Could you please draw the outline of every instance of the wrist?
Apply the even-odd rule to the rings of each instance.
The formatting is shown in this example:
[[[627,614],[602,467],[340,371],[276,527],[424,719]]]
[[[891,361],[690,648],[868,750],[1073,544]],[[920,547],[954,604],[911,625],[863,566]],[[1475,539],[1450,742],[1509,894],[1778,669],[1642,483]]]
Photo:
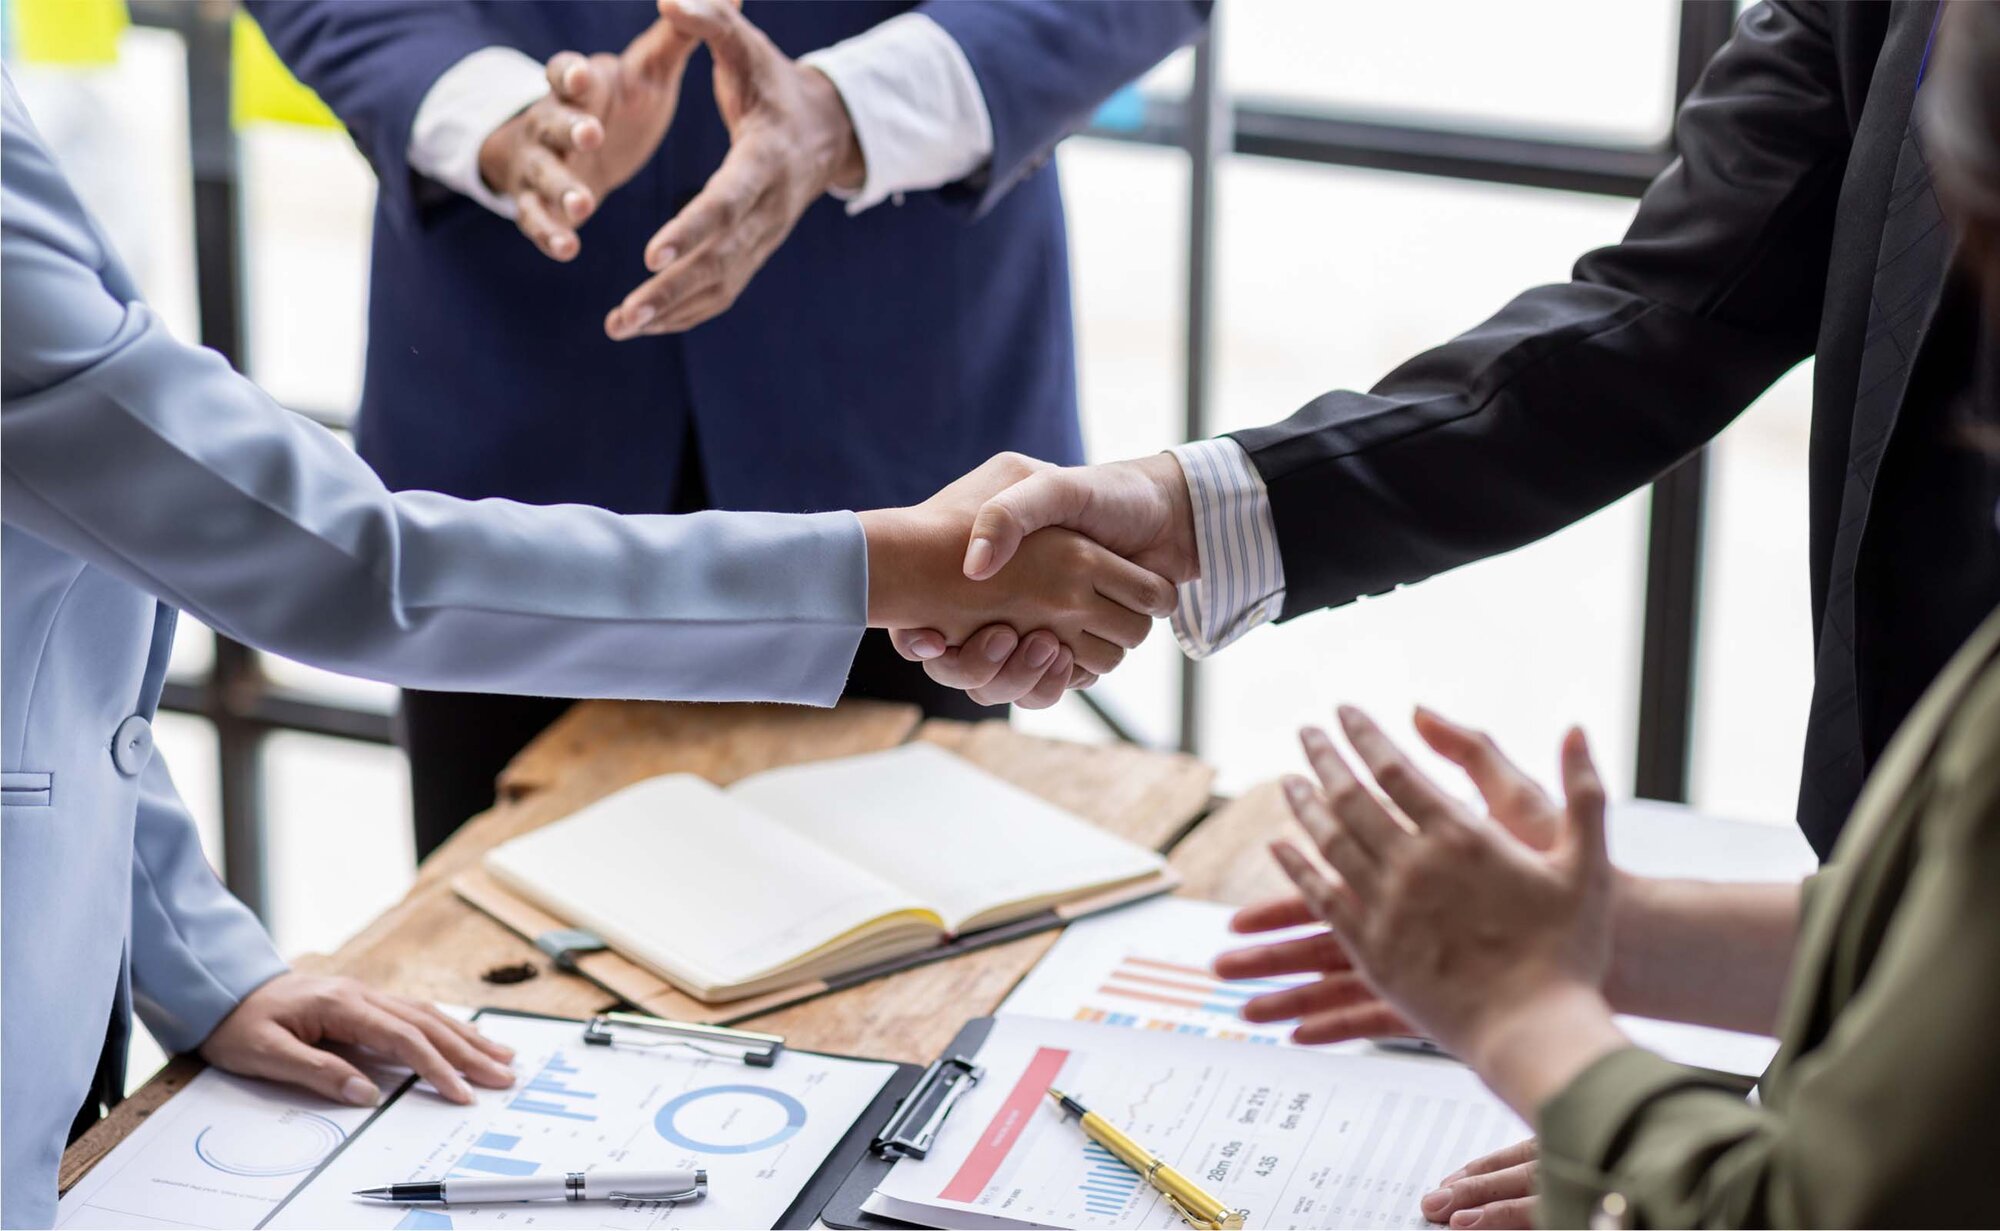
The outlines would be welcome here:
[[[1464,1044],[1453,1048],[1520,1116],[1534,1124],[1540,1108],[1601,1057],[1631,1044],[1613,1020],[1611,1008],[1599,990],[1579,981],[1554,981],[1521,996],[1491,1004],[1474,1023]]]
[[[489,191],[497,195],[506,195],[512,191],[512,161],[521,130],[526,124],[524,112],[516,115],[494,129],[480,144],[476,166],[480,180]]]
[[[935,579],[946,574],[957,576],[956,558],[948,535],[940,535],[913,507],[865,511],[858,514],[866,544],[868,577],[867,622],[870,627],[887,628],[936,627],[936,602],[926,603],[926,596],[938,588]],[[943,560],[941,575],[932,556]]]
[[[1168,580],[1181,584],[1200,580],[1201,564],[1194,521],[1193,502],[1187,475],[1179,458],[1169,450],[1131,462],[1157,490],[1164,509],[1164,556],[1174,571],[1166,574]]]
[[[866,160],[844,99],[831,79],[817,67],[805,65],[802,74],[803,87],[815,120],[815,135],[810,153],[821,191],[834,190],[851,193],[860,190],[866,182]]]
[[[1605,1001],[1617,1012],[1630,1012],[1644,1000],[1650,977],[1645,968],[1641,946],[1632,939],[1647,936],[1656,912],[1658,882],[1614,868],[1609,913],[1611,932],[1611,951],[1602,990]]]

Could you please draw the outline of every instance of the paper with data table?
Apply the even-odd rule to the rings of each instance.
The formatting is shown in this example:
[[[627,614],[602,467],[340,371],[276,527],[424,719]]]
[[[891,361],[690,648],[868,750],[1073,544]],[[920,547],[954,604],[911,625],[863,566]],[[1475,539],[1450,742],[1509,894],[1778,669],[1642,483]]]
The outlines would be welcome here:
[[[776,1225],[896,1070],[893,1064],[785,1050],[773,1068],[753,1068],[732,1057],[702,1055],[683,1047],[586,1047],[580,1022],[489,1013],[478,1020],[482,1031],[516,1049],[517,1086],[505,1091],[478,1091],[475,1106],[457,1106],[423,1090],[413,1090],[387,1105],[263,1224],[291,1228],[744,1228]],[[396,1182],[464,1176],[540,1175],[598,1168],[657,1170],[703,1168],[710,1175],[707,1199],[688,1202],[521,1202],[422,1208],[375,1203],[351,1196],[355,1190]]]
[[[1054,1085],[1108,1119],[1229,1205],[1249,1210],[1248,1226],[1278,1228],[1423,1227],[1418,1199],[1463,1162],[1528,1135],[1528,1128],[1461,1066],[1444,1060],[1324,1053],[1085,1022],[998,1017],[977,1056],[987,1075],[958,1106],[936,1149],[925,1160],[898,1162],[864,1209],[926,1225],[964,1227],[1172,1228],[1182,1225],[1164,1199],[1120,1162],[1092,1144],[1045,1096]]]

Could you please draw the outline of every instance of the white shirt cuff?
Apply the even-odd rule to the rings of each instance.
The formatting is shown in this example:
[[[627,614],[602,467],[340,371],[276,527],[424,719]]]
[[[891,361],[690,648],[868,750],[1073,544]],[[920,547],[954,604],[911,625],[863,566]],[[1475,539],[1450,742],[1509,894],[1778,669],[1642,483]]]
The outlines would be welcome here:
[[[1234,440],[1219,438],[1177,446],[1171,450],[1184,472],[1191,498],[1201,579],[1181,585],[1171,628],[1184,651],[1191,658],[1204,658],[1276,616],[1283,608],[1286,584],[1266,485],[1245,451]]]
[[[512,47],[493,46],[471,53],[440,76],[426,94],[414,119],[406,158],[413,170],[510,219],[517,215],[513,200],[497,195],[485,185],[479,169],[479,149],[493,131],[549,92],[544,66]]]
[[[866,165],[865,181],[857,192],[833,194],[847,200],[847,213],[857,214],[896,194],[937,188],[966,178],[989,162],[994,147],[991,120],[976,75],[958,43],[930,17],[920,13],[904,13],[834,45],[801,57],[800,62],[823,73],[837,89],[847,110]]]

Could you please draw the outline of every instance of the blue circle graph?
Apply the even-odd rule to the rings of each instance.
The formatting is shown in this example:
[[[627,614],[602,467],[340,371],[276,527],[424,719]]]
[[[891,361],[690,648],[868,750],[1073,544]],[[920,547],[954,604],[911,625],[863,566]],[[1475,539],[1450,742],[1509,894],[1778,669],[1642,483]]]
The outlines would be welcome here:
[[[697,1089],[680,1094],[662,1106],[655,1116],[655,1130],[666,1140],[689,1150],[707,1154],[734,1155],[754,1153],[777,1146],[795,1135],[807,1121],[807,1110],[799,1100],[786,1093],[752,1085],[732,1084]],[[742,1143],[720,1143],[698,1140],[680,1131],[675,1124],[676,1115],[689,1106],[706,1098],[744,1096],[763,1099],[775,1104],[785,1113],[785,1123],[763,1139]]]
[[[294,1109],[248,1140],[239,1133],[234,1137],[212,1125],[203,1128],[194,1139],[194,1150],[202,1162],[216,1171],[248,1178],[272,1178],[310,1170],[346,1137],[345,1131],[326,1116]]]

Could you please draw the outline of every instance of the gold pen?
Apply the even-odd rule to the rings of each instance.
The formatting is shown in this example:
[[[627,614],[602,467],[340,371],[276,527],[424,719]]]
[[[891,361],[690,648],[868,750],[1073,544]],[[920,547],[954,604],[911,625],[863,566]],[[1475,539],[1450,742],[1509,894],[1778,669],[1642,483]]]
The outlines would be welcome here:
[[[1074,1099],[1052,1087],[1047,1094],[1066,1112],[1075,1116],[1084,1133],[1142,1176],[1153,1188],[1160,1192],[1188,1226],[1203,1231],[1241,1231],[1249,1211],[1230,1208],[1135,1142],[1101,1116],[1087,1110]]]

